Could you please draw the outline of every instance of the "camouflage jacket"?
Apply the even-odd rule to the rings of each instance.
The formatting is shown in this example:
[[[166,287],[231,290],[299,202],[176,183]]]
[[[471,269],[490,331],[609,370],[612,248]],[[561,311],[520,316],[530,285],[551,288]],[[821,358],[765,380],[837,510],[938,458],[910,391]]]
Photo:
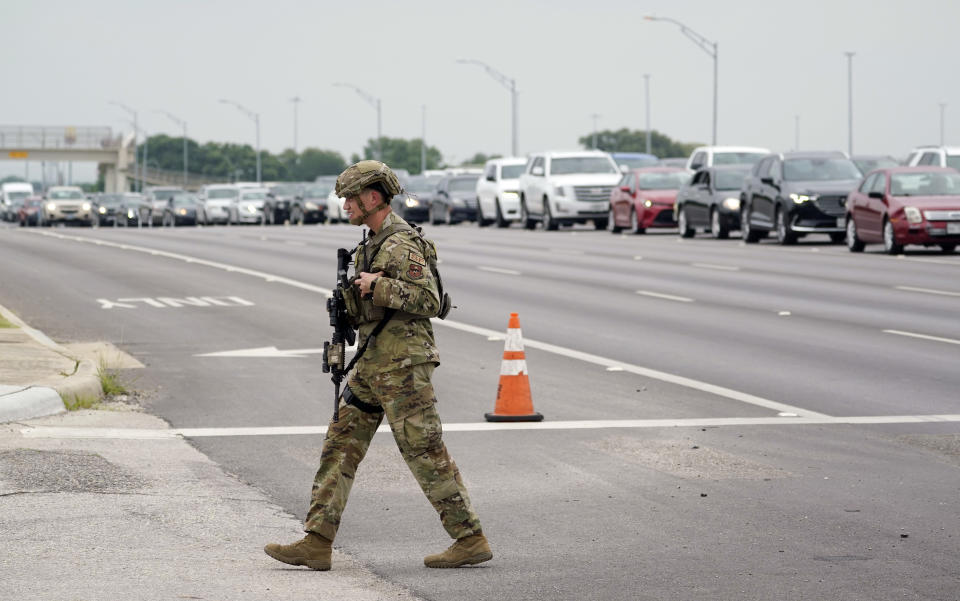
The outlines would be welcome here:
[[[367,257],[373,237],[358,246],[355,256],[354,280],[361,270],[371,273],[383,271],[375,286],[372,300],[360,300],[360,314],[356,319],[359,335],[358,345],[362,345],[384,315],[384,308],[392,308],[397,311],[356,365],[359,376],[366,376],[403,367],[432,362],[439,364],[439,354],[435,344],[430,318],[438,313],[440,302],[437,282],[425,258],[420,237],[413,231],[399,231],[384,240],[375,256]],[[394,224],[407,222],[391,211],[382,222],[380,231]]]

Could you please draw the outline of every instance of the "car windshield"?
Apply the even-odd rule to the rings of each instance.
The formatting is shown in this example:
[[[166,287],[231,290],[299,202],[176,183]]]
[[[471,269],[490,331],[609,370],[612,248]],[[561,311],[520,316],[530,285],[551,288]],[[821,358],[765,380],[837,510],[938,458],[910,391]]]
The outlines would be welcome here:
[[[277,196],[289,196],[298,194],[300,190],[300,186],[288,185],[279,185],[281,186],[276,186],[271,189],[271,193]]]
[[[783,164],[783,174],[784,180],[793,181],[826,181],[859,180],[862,176],[853,162],[845,158],[797,158],[785,160]]]
[[[946,166],[959,170],[960,170],[960,155],[946,155]]]
[[[767,153],[757,152],[714,152],[713,157],[713,165],[754,164],[767,155]]]
[[[84,198],[83,194],[79,191],[54,191],[50,192],[49,197],[50,199],[55,200],[77,199],[78,200]]]
[[[101,205],[114,206],[120,204],[123,200],[123,196],[119,194],[107,194],[99,197],[98,202]]]
[[[25,191],[18,192],[10,192],[8,195],[12,201],[21,200],[30,196],[30,193]]]
[[[891,178],[890,194],[894,196],[937,196],[960,195],[960,173],[939,172],[924,172],[894,173]]]
[[[882,158],[868,159],[851,159],[864,175],[874,170],[877,169],[899,166],[896,160],[891,158],[881,157]]]
[[[253,200],[261,200],[265,199],[265,192],[260,191],[258,192],[245,192],[240,195],[240,200],[244,201]]]
[[[619,165],[623,165],[629,168],[642,168],[657,165],[658,159],[652,156],[649,157],[616,157],[616,161]]]
[[[304,192],[304,196],[308,198],[326,198],[335,187],[332,185],[312,186],[305,188]]]
[[[643,190],[677,190],[685,184],[689,180],[690,176],[687,172],[681,171],[675,172],[658,172],[642,173],[638,174],[637,181],[638,189]]]
[[[520,175],[525,171],[526,164],[522,164],[518,165],[503,165],[501,168],[501,179],[518,179]]]
[[[476,183],[479,177],[480,176],[473,176],[471,177],[460,177],[451,179],[449,186],[449,191],[454,192],[474,192],[476,189]]]
[[[418,178],[411,178],[404,187],[408,192],[417,193],[429,192],[434,190],[438,180],[434,178],[416,177]]]
[[[214,189],[207,191],[206,197],[209,199],[232,199],[238,197],[239,191],[235,189]]]
[[[190,195],[179,195],[173,197],[173,204],[176,206],[188,206],[196,204],[197,200],[196,196]]]
[[[714,172],[715,182],[715,186],[716,190],[728,191],[731,190],[739,190],[742,186],[742,184],[748,173],[745,171],[722,171],[718,170]]]
[[[619,171],[606,157],[580,157],[554,158],[551,162],[551,171],[553,175],[572,174],[610,174],[619,173]]]

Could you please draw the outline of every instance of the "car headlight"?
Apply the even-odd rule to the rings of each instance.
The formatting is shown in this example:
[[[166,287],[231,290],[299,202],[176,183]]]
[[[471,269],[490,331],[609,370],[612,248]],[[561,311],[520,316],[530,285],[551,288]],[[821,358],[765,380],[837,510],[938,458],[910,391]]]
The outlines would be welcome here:
[[[451,204],[455,206],[461,207],[465,206],[466,202],[462,199],[457,197],[453,197],[452,199],[451,197]]]
[[[815,195],[810,195],[791,193],[788,197],[796,204],[801,204],[810,201],[816,200],[817,196]]]
[[[101,205],[98,209],[98,212],[101,214],[106,214],[107,212],[107,211],[106,207],[102,206]]]
[[[512,191],[506,191],[501,194],[501,197],[505,200],[511,200],[511,201],[519,199],[519,193]]]
[[[411,197],[407,197],[404,202],[404,204],[408,207],[416,207],[420,204],[419,200]]]
[[[89,202],[86,202],[82,204],[81,207],[83,211],[88,211],[90,210],[92,206]]]
[[[135,213],[133,209],[128,209],[127,214],[128,219],[132,219],[135,218]]]
[[[647,208],[651,208],[654,204],[652,200],[648,199],[644,199],[643,202],[643,206]]]
[[[904,212],[907,218],[907,221],[912,224],[917,224],[922,223],[923,219],[920,210],[915,207],[905,207]]]
[[[256,213],[256,207],[252,205],[246,205],[244,208],[246,212],[252,214]]]
[[[46,205],[46,209],[49,211],[55,211],[57,207],[56,203],[52,202],[51,202]]]
[[[564,187],[558,185],[555,189],[555,195],[558,196],[563,197],[565,196],[565,192]]]
[[[723,200],[722,205],[725,208],[732,211],[737,211],[740,207],[740,199],[731,197]]]
[[[178,214],[182,216],[188,215],[187,214],[187,209],[183,208],[182,208],[178,210]]]

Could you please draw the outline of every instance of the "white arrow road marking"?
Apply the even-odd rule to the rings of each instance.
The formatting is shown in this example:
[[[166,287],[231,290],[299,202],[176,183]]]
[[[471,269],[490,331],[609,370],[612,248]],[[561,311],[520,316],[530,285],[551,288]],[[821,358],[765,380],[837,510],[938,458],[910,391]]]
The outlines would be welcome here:
[[[823,417],[755,417],[615,420],[519,422],[481,422],[444,424],[444,432],[500,431],[505,430],[577,430],[588,429],[649,428],[748,426],[848,425],[945,423],[960,422],[960,415],[956,414],[930,415]],[[131,429],[83,427],[41,427],[24,427],[20,431],[25,438],[43,438],[62,439],[75,438],[124,439],[143,440],[235,436],[324,435],[327,430],[327,426],[248,427],[157,429]],[[388,424],[378,427],[378,432],[391,432]]]

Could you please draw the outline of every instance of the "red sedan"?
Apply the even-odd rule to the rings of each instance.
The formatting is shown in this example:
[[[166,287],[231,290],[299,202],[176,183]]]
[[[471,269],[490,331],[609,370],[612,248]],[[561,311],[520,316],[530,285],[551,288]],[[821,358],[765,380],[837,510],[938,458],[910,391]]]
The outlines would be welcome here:
[[[24,199],[22,204],[19,208],[17,214],[17,220],[20,226],[37,226],[42,225],[41,219],[42,215],[42,208],[43,198],[39,196],[32,196]]]
[[[960,173],[951,168],[923,166],[881,169],[870,172],[857,189],[849,194],[846,205],[846,243],[851,252],[861,252],[867,243],[882,243],[887,254],[901,254],[905,245],[939,246],[946,253],[952,253],[960,241]]]
[[[676,226],[674,207],[679,189],[690,179],[690,172],[683,168],[663,167],[649,167],[636,169],[626,172],[621,180],[611,193],[609,221],[612,233],[618,233],[624,229],[632,233],[639,234],[650,228],[671,228]]]

